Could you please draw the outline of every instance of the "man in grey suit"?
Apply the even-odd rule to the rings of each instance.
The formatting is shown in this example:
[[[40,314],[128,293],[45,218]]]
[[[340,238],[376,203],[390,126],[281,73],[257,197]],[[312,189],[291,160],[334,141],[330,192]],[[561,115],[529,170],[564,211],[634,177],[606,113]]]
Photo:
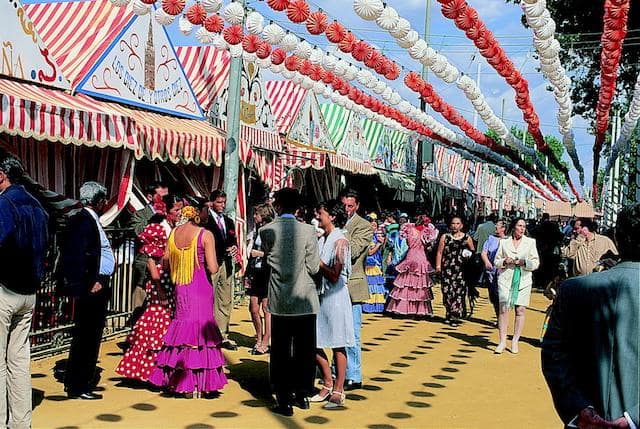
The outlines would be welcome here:
[[[622,261],[609,270],[567,280],[560,287],[542,346],[542,369],[553,398],[557,412],[567,427],[590,428],[610,427],[621,428],[637,428],[640,424],[639,407],[640,393],[640,242],[640,203],[624,208],[618,215],[615,236]]]
[[[299,202],[299,193],[295,189],[285,188],[275,193],[274,207],[279,216],[276,220],[260,229],[264,258],[271,270],[268,286],[268,309],[271,314],[272,328],[270,367],[270,380],[278,402],[272,410],[277,413],[289,416],[293,414],[292,404],[304,409],[310,408],[307,398],[312,393],[315,371],[316,331],[316,315],[319,309],[319,301],[317,288],[312,276],[318,273],[320,264],[318,243],[313,226],[302,223],[295,219],[294,214]]]
[[[368,254],[368,249],[373,237],[373,230],[370,223],[357,214],[360,204],[360,200],[357,192],[350,190],[343,194],[342,201],[349,218],[346,225],[351,251],[352,272],[348,284],[352,307],[356,345],[346,348],[347,356],[347,363],[346,378],[344,387],[346,391],[362,388],[361,352],[360,337],[362,317],[362,304],[369,299],[369,292],[367,279],[365,275],[365,261]]]

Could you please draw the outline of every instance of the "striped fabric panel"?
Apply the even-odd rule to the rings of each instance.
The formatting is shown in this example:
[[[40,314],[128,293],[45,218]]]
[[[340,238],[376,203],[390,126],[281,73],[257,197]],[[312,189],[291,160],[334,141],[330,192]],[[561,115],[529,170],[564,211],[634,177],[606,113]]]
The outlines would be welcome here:
[[[402,131],[394,130],[390,130],[390,139],[392,146],[394,154],[394,162],[398,168],[404,168],[406,155],[405,145],[406,145],[408,139],[408,135]]]
[[[384,125],[379,122],[369,119],[365,119],[362,126],[363,134],[366,141],[370,157],[373,158],[375,157],[377,151],[380,138],[384,130]]]
[[[273,114],[275,118],[278,131],[283,134],[287,134],[298,114],[301,106],[308,91],[300,86],[291,81],[285,80],[280,80],[276,81],[266,81],[267,96],[270,101]]]
[[[132,19],[133,14],[130,8],[116,7],[109,1],[72,1],[68,2],[55,2],[31,4],[25,4],[24,7],[39,33],[43,41],[60,67],[63,73],[75,87],[103,53],[116,36],[127,24]]]
[[[228,85],[230,70],[230,57],[227,51],[217,49],[211,46],[181,46],[176,48],[176,53],[182,65],[186,75],[192,86],[195,95],[204,110],[209,110],[214,101]]]
[[[263,130],[252,127],[241,122],[239,137],[242,142],[243,140],[248,144],[247,151],[253,146],[276,152],[282,152],[282,143],[279,134],[267,130]],[[227,121],[220,121],[219,124],[220,129],[226,132],[227,128]]]
[[[346,133],[352,113],[353,112],[333,103],[325,103],[320,106],[323,115],[332,141],[336,149],[340,147],[342,143]]]

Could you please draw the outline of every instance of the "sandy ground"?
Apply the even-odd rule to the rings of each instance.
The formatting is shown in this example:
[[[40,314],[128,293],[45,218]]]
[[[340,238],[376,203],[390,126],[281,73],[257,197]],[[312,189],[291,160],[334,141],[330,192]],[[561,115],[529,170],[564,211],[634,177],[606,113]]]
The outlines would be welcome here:
[[[121,355],[115,340],[103,343],[99,365],[104,370],[99,388],[105,399],[97,401],[68,400],[61,385],[53,378],[53,368],[56,362],[67,357],[62,355],[32,362],[34,398],[33,428],[176,428],[195,429],[218,428],[312,428],[558,428],[563,426],[555,412],[540,370],[540,351],[538,340],[548,301],[539,293],[533,293],[519,354],[493,355],[492,350],[497,340],[497,330],[492,327],[492,308],[486,297],[486,289],[482,294],[474,318],[455,329],[437,321],[400,320],[378,315],[365,315],[362,334],[364,387],[348,394],[345,409],[332,411],[322,409],[320,404],[312,404],[310,410],[295,409],[294,417],[284,417],[272,414],[268,408],[271,403],[268,387],[268,356],[253,356],[248,352],[253,344],[253,328],[245,305],[237,306],[232,317],[233,338],[241,345],[237,351],[225,351],[230,382],[217,399],[178,399],[140,387],[128,387],[114,371]],[[435,315],[444,315],[437,289]]]

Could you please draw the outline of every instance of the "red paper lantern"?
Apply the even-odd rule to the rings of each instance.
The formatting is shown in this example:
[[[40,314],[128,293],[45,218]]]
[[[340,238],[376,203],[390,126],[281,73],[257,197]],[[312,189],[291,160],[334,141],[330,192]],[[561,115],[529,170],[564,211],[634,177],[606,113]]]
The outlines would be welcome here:
[[[386,78],[390,80],[394,80],[398,78],[400,74],[400,69],[398,65],[394,62],[390,62],[390,70],[384,75],[385,77]]]
[[[169,15],[176,16],[180,14],[184,10],[185,6],[185,0],[162,0],[162,7],[163,11]]]
[[[343,52],[346,53],[350,53],[352,50],[356,42],[357,42],[357,38],[351,32],[347,32],[345,36],[343,38],[338,44],[339,49]]]
[[[272,64],[277,65],[279,65],[283,63],[286,57],[286,52],[279,48],[275,48],[271,54],[271,60]]]
[[[226,27],[223,31],[223,37],[226,42],[231,45],[236,45],[240,43],[243,39],[243,31],[242,26],[238,25],[231,25],[233,26]]]
[[[289,4],[289,0],[268,0],[267,2],[268,6],[274,10],[279,11],[281,11],[286,10]]]
[[[455,19],[457,17],[467,9],[467,5],[465,0],[453,0],[449,2],[442,5],[442,14],[446,17],[451,19]]]
[[[284,65],[287,70],[292,71],[296,71],[299,69],[300,65],[300,59],[297,57],[293,55],[289,56],[287,56],[284,61]]]
[[[298,71],[302,74],[306,76],[308,76],[312,73],[313,69],[313,65],[310,61],[306,60],[303,60],[300,64]]]
[[[354,44],[352,48],[351,53],[354,59],[361,62],[371,53],[372,49],[370,45],[366,42],[362,41],[359,41]]]
[[[371,50],[365,59],[364,62],[366,66],[377,71],[379,73],[378,69],[381,65],[382,60],[383,61],[387,59],[376,49],[371,49]],[[385,73],[380,73],[383,74]]]
[[[301,23],[305,21],[309,17],[310,13],[310,8],[306,1],[302,0],[295,0],[291,1],[287,7],[287,16],[289,20],[295,23]]]
[[[142,0],[143,3],[150,5],[154,4],[157,1],[155,0]]]
[[[186,16],[190,23],[194,25],[201,25],[205,20],[207,15],[204,8],[201,4],[197,3],[189,8],[186,13]]]
[[[410,89],[414,91],[419,92],[418,89],[420,81],[424,82],[420,75],[416,72],[412,71],[405,76],[404,81],[405,85]]]
[[[256,51],[256,56],[261,59],[265,59],[271,55],[271,50],[272,50],[271,46],[268,42],[264,41],[262,41],[259,45]]]
[[[315,81],[323,81],[325,76],[325,72],[323,68],[322,67],[318,65],[314,65],[310,74],[309,77]]]
[[[464,11],[455,18],[455,23],[458,28],[464,31],[468,30],[470,28],[475,25],[478,20],[478,16],[477,11],[473,8],[467,7]]]
[[[465,33],[469,39],[474,40],[484,35],[486,31],[486,27],[482,21],[478,20],[475,25],[466,30]]]
[[[332,22],[334,23],[329,24],[325,32],[327,39],[332,43],[339,44],[347,34],[347,32],[341,24],[336,21]]]
[[[306,26],[307,30],[310,34],[317,35],[324,33],[328,26],[328,21],[327,16],[323,11],[317,11],[310,14],[306,21]]]
[[[255,53],[257,50],[261,41],[257,35],[251,34],[247,34],[249,35],[245,35],[242,41],[243,50],[246,52],[251,53]]]
[[[206,30],[212,33],[221,33],[224,27],[224,22],[221,16],[217,14],[209,15],[205,20],[203,24]]]
[[[333,81],[335,77],[333,73],[331,71],[325,70],[323,79],[322,79],[325,84],[331,84]]]

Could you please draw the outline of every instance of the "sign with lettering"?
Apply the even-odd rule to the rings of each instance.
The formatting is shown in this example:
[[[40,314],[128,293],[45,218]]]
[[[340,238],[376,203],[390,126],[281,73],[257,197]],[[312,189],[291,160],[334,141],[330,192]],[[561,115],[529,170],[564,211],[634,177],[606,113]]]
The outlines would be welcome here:
[[[172,115],[194,119],[204,119],[204,116],[164,27],[156,22],[152,13],[142,16],[135,16],[114,40],[80,84],[78,91],[90,95]]]
[[[0,74],[14,78],[68,90],[70,86],[68,81],[62,74],[54,59],[50,56],[47,48],[46,48],[19,0],[0,0],[0,14],[3,18],[0,27],[0,47],[1,51],[0,66]]]

